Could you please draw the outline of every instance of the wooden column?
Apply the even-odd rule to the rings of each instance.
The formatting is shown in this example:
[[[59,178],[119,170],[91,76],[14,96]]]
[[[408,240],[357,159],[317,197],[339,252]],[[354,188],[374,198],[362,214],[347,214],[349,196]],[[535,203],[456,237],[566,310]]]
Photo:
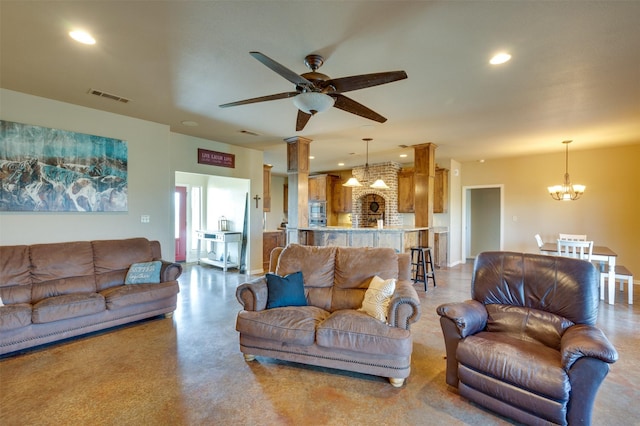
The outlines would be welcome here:
[[[420,227],[433,227],[434,185],[435,187],[435,152],[437,145],[430,143],[424,143],[426,144],[414,145],[414,169],[415,173],[414,177],[415,193],[415,226]],[[428,232],[427,241],[421,241],[421,245],[427,245],[432,248],[434,244],[433,232]]]
[[[287,243],[293,243],[298,242],[298,228],[304,228],[308,227],[308,198],[309,164],[309,145],[313,140],[297,136],[284,140],[287,144],[287,167],[289,191],[288,192],[288,220]]]

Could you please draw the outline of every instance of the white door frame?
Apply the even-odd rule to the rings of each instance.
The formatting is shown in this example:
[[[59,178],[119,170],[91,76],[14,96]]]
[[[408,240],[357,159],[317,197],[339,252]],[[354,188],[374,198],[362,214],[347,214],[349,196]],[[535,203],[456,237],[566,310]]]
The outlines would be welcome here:
[[[485,185],[463,186],[462,189],[462,212],[461,225],[462,229],[461,236],[461,258],[462,262],[465,262],[469,255],[467,248],[467,242],[469,230],[469,223],[467,200],[467,191],[473,189],[496,188],[500,189],[500,250],[503,250],[504,244],[504,184],[494,184],[492,185]]]

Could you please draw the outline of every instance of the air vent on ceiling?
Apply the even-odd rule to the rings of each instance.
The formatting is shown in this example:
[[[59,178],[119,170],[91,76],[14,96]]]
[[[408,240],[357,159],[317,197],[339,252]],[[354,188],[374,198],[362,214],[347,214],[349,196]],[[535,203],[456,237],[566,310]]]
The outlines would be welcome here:
[[[95,89],[89,89],[88,93],[94,95],[102,97],[116,101],[124,103],[126,103],[130,102],[130,99],[125,98],[121,96],[115,95],[110,93]]]
[[[405,149],[403,148],[408,148],[408,146],[406,145],[403,144],[399,145],[399,147]]]
[[[258,133],[247,130],[241,130],[238,132],[245,134],[253,136],[261,136]]]

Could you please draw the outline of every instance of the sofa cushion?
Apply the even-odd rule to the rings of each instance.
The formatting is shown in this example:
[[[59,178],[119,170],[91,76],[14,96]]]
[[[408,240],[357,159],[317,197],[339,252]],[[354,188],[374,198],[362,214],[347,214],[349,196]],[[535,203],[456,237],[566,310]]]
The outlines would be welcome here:
[[[90,242],[66,242],[64,243],[40,244],[30,246],[33,283],[31,299],[33,303],[47,298],[69,294],[82,293],[95,293],[96,289],[93,252]]]
[[[332,294],[331,311],[346,309],[357,309],[361,307],[365,292],[372,277],[376,275],[385,280],[398,277],[398,257],[393,248],[371,248],[339,247],[336,252],[335,265],[335,283]]]
[[[308,304],[329,310],[331,303],[331,297],[334,280],[335,261],[336,247],[327,247],[305,246],[297,244],[289,244],[280,254],[275,273],[281,276],[284,276],[298,271],[302,271],[307,297]],[[360,306],[361,298],[357,306]]]
[[[278,307],[293,306],[307,306],[307,301],[305,297],[303,277],[302,272],[301,271],[282,277],[275,274],[266,273],[266,278],[268,291],[266,308],[269,309]]]
[[[52,297],[44,299],[33,305],[32,319],[33,323],[45,323],[72,318],[99,313],[106,309],[104,297],[96,293],[77,293]]]
[[[0,307],[0,331],[7,331],[23,327],[31,324],[32,318],[32,305],[25,303],[18,304],[13,304]]]
[[[391,357],[402,356],[410,356],[412,349],[412,343],[409,330],[389,326],[382,322],[371,318],[368,314],[354,310],[341,310],[332,313],[328,318],[319,325],[316,334],[316,340],[318,345],[323,347],[377,355],[386,355]]]
[[[567,328],[574,324],[567,319],[551,313],[529,308],[514,306],[495,304],[490,304],[485,306],[488,314],[487,326],[486,330],[492,332],[504,332],[509,334],[518,339],[538,342],[560,351],[560,342],[562,335]]]
[[[160,272],[162,264],[161,261],[153,261],[151,262],[134,263],[130,266],[125,279],[125,284],[160,283]]]
[[[384,280],[378,276],[374,276],[371,281],[363,299],[362,306],[359,310],[377,319],[386,323],[390,300],[395,290],[396,279],[392,279]]]
[[[98,292],[110,287],[119,286],[124,284],[125,278],[131,264],[135,263],[148,262],[154,260],[150,242],[145,238],[130,238],[132,239],[112,240],[104,240],[92,241],[94,253],[95,261],[96,287]]]
[[[508,333],[484,331],[466,338],[459,342],[456,354],[458,361],[472,369],[514,385],[559,401],[567,401],[571,387],[568,376],[561,364],[561,359],[559,351],[539,343],[521,340]]]
[[[262,338],[293,345],[310,346],[315,342],[316,327],[330,315],[327,311],[313,306],[303,306],[295,307],[291,306],[257,311],[240,311],[237,318],[236,329],[240,333],[255,337]]]
[[[163,299],[171,297],[179,293],[179,286],[175,281],[152,284],[122,285],[115,287],[111,287],[99,293],[105,298],[107,309],[111,310]]]
[[[30,272],[31,265],[29,247],[24,244],[19,246],[0,246],[0,295],[6,304],[11,303],[29,303],[31,299],[32,282]]]

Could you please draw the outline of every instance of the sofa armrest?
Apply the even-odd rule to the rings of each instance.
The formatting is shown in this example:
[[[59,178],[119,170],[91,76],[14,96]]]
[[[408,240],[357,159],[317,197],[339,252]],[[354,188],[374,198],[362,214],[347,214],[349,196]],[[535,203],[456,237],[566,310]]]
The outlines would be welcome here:
[[[251,311],[258,311],[266,309],[268,294],[268,290],[265,275],[245,283],[244,283],[237,287],[236,292],[236,297],[238,301],[243,307],[244,310]]]
[[[161,271],[160,276],[161,282],[177,281],[182,272],[182,265],[178,263],[169,262],[162,260]]]
[[[568,371],[579,358],[586,357],[595,358],[607,363],[613,363],[617,361],[618,357],[618,353],[601,330],[596,327],[583,324],[579,324],[568,328],[564,333],[561,339],[561,356],[563,368]]]
[[[486,327],[488,316],[485,306],[480,302],[473,300],[469,300],[462,302],[445,304],[438,306],[437,311],[438,315],[450,319],[456,326],[461,337],[463,338],[476,333],[482,330]]]
[[[418,320],[421,314],[421,308],[419,299],[416,291],[413,286],[411,281],[401,280],[396,281],[396,289],[390,300],[388,315],[388,321],[389,325],[405,329],[409,329],[410,325]]]

